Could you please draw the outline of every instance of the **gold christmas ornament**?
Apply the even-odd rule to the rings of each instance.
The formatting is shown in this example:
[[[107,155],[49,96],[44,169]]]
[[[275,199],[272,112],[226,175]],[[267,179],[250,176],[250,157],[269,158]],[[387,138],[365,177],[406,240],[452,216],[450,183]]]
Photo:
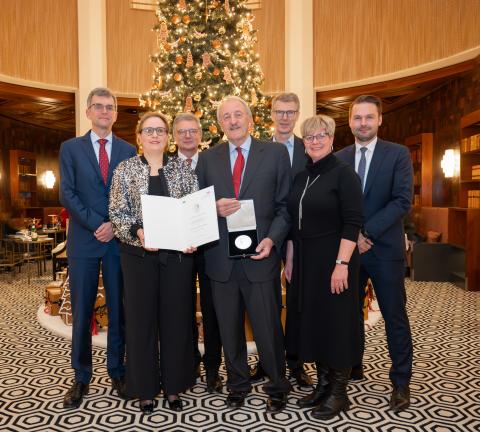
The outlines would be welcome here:
[[[229,0],[225,0],[224,6],[226,14],[229,15],[230,13],[230,9]]]
[[[202,56],[202,66],[205,68],[211,65],[212,65],[210,54],[208,52],[204,52]]]
[[[175,63],[178,65],[182,64],[183,62],[183,57],[181,55],[177,55],[175,59]]]
[[[190,17],[188,15],[184,15],[182,18],[182,21],[183,23],[188,25],[190,22]]]
[[[178,7],[181,10],[186,10],[186,1],[184,0],[179,0]]]
[[[203,112],[199,110],[194,113],[194,114],[197,118],[201,118],[203,114]]]
[[[181,74],[177,72],[178,73],[175,73],[173,77],[175,81],[177,81],[178,82],[182,80],[182,76]]]
[[[201,72],[197,72],[195,75],[195,79],[200,80],[202,78],[202,74]]]
[[[224,26],[222,26],[218,29],[218,33],[221,35],[222,35],[226,33],[226,30]]]
[[[188,50],[186,63],[186,67],[188,68],[193,66],[193,59],[192,54],[190,50]]]
[[[225,82],[229,84],[233,82],[230,69],[228,67],[224,67],[223,71],[224,73],[223,78]]]
[[[165,21],[160,22],[159,38],[162,43],[164,43],[167,41],[168,35],[168,30],[167,25]]]
[[[219,39],[215,39],[212,41],[212,45],[214,49],[218,49],[221,45],[221,41]]]
[[[181,44],[185,43],[186,39],[186,38],[185,36],[181,36],[178,41],[179,41],[180,45]]]
[[[176,15],[173,15],[171,19],[171,21],[173,24],[177,24],[180,23],[181,19],[180,16]]]
[[[185,101],[184,112],[191,112],[193,107],[193,103],[192,98],[191,96],[187,96]]]
[[[219,69],[215,67],[212,73],[213,73],[214,76],[218,76],[220,74],[220,70]]]
[[[254,123],[256,124],[260,124],[261,122],[261,118],[259,116],[255,116],[254,119]]]
[[[173,49],[172,48],[171,44],[167,43],[166,42],[163,46],[163,49],[164,47],[165,51],[169,52]]]
[[[218,130],[217,126],[215,124],[211,124],[209,127],[209,131],[213,134],[217,134]]]
[[[195,94],[193,97],[193,99],[197,102],[199,102],[201,99],[201,95],[199,94]]]
[[[240,57],[241,56],[245,56],[246,55],[246,51],[244,49],[240,49],[238,53]]]

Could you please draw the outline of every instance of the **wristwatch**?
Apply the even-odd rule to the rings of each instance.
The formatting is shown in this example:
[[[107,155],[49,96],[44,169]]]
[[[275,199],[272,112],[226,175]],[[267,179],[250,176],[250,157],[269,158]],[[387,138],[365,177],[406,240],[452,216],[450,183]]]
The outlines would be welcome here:
[[[347,265],[348,267],[349,262],[338,259],[335,260],[336,264],[343,265]]]

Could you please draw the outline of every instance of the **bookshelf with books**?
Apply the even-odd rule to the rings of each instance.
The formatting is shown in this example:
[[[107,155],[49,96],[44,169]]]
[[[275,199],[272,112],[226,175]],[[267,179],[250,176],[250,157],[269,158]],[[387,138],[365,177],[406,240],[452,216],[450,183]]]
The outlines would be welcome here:
[[[22,208],[33,207],[37,205],[37,171],[35,154],[27,151],[19,150],[9,150],[10,162],[10,189],[12,206]]]
[[[432,206],[432,184],[433,140],[433,133],[422,133],[417,135],[408,137],[405,140],[405,145],[409,148],[414,172],[414,187],[413,206]]]
[[[459,206],[469,208],[480,208],[480,109],[461,117],[460,166],[460,185]]]

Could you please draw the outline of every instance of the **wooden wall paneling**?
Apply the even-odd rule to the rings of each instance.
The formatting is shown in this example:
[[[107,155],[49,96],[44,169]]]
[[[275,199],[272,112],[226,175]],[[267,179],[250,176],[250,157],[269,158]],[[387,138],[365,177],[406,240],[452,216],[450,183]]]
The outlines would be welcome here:
[[[253,23],[254,28],[258,30],[257,35],[258,42],[256,49],[260,56],[259,62],[265,75],[265,79],[262,90],[268,93],[277,93],[285,90],[285,6],[284,1],[274,0],[263,0],[261,8],[253,11],[255,18]]]
[[[480,291],[480,209],[467,209],[467,220],[466,261],[467,290]]]
[[[0,60],[0,73],[12,77],[52,84],[73,87],[78,87],[78,67],[77,16],[77,0],[8,0],[1,2],[2,10],[0,16],[0,45],[2,49]]]
[[[480,45],[480,33],[477,28],[480,17],[480,1],[473,0],[314,0],[314,86],[318,87],[363,79],[398,71],[445,58]]]
[[[129,0],[106,0],[107,30],[107,78],[108,86],[116,93],[129,95],[141,93],[151,88],[153,69],[148,57],[157,51],[156,36],[151,30],[156,21],[155,13],[150,11],[131,9]]]

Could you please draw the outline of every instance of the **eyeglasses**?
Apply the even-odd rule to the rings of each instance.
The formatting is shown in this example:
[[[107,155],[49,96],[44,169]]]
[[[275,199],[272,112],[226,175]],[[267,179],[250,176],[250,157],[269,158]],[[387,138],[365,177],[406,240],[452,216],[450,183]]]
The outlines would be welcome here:
[[[331,136],[329,134],[325,132],[322,132],[316,135],[308,135],[303,137],[303,140],[308,143],[310,144],[314,142],[315,140],[317,141],[321,141]]]
[[[188,134],[192,136],[195,136],[200,132],[199,129],[195,129],[191,128],[193,129],[179,129],[177,132],[179,135],[183,137],[187,135]]]
[[[273,113],[279,118],[284,118],[285,116],[290,119],[293,118],[298,111],[294,110],[289,110],[285,111],[281,110],[274,110]]]
[[[163,136],[167,134],[167,129],[163,127],[159,127],[153,128],[155,127],[147,127],[142,129],[141,128],[141,133],[143,133],[148,136],[152,136],[156,131],[157,136]]]
[[[94,108],[95,111],[101,112],[105,110],[108,112],[113,112],[115,109],[114,105],[104,105],[100,103],[94,103],[90,105],[89,108]]]

